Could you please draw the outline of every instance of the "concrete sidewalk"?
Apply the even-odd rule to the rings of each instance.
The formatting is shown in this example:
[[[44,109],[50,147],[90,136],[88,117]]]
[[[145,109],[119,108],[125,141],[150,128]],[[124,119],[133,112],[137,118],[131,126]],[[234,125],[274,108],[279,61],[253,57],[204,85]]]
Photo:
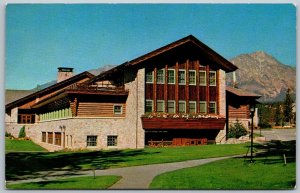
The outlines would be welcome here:
[[[227,156],[229,157],[208,158],[206,159],[192,160],[180,162],[168,163],[157,164],[137,166],[119,168],[100,170],[95,171],[96,176],[113,175],[122,176],[121,180],[120,180],[115,184],[108,189],[148,189],[148,188],[154,177],[160,174],[170,171],[196,166],[204,164],[215,161],[233,157],[238,157],[236,156]],[[90,170],[88,171],[77,171],[73,172],[65,171],[55,171],[41,172],[43,175],[43,177],[32,179],[13,181],[8,181],[7,183],[13,184],[17,183],[34,182],[54,180],[66,178],[84,176],[93,176],[93,172]]]

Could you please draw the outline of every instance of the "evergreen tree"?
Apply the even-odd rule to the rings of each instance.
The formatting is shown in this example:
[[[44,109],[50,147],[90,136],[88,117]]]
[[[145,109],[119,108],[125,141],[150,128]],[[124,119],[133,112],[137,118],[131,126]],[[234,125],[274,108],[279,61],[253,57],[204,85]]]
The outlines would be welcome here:
[[[290,93],[290,89],[288,89],[286,95],[284,102],[284,117],[286,122],[290,122],[293,116],[293,111],[292,113],[293,107],[293,102],[294,102],[292,98],[291,97]]]
[[[283,117],[280,103],[277,103],[276,106],[274,118],[275,122],[275,126],[280,126],[282,123]]]

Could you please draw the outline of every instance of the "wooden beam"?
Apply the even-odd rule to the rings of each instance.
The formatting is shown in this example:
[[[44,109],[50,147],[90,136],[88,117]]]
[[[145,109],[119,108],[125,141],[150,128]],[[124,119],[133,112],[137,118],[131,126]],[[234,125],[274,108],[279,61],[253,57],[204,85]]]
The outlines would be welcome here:
[[[200,103],[199,105],[200,99],[200,95],[199,90],[200,92],[199,85],[199,79],[200,81],[199,72],[199,64],[200,66],[199,61],[198,59],[196,62],[196,77],[199,77],[197,78],[196,79],[196,95],[197,99],[196,108],[196,113],[199,113],[200,111]]]
[[[207,81],[206,88],[206,94],[207,108],[207,113],[209,113],[209,104],[210,100],[209,93],[210,95],[209,89],[210,91],[210,87],[209,83],[210,85],[209,76],[209,65],[206,65],[206,83]]]
[[[157,101],[157,87],[156,89],[157,83],[157,68],[155,67],[153,72],[154,74],[153,89],[153,102],[154,112],[157,112],[156,99]]]
[[[179,106],[178,103],[179,94],[178,89],[179,91],[178,75],[178,64],[179,66],[178,62],[176,62],[175,69],[175,75],[176,73],[175,80],[175,102],[176,108],[175,113],[178,113],[179,109],[178,111]]]
[[[221,70],[217,70],[216,75],[216,93],[217,97],[216,95],[217,101],[216,99],[217,107],[217,114],[220,114],[220,110],[219,112],[220,106],[219,108],[220,104],[220,99],[219,92],[220,94],[219,89],[220,88],[219,81],[219,71]]]
[[[187,59],[185,64],[186,78],[185,92],[186,106],[186,112],[190,111],[189,110],[189,59]]]
[[[165,79],[164,90],[164,94],[165,108],[165,112],[168,112],[168,66],[166,63],[165,68]]]

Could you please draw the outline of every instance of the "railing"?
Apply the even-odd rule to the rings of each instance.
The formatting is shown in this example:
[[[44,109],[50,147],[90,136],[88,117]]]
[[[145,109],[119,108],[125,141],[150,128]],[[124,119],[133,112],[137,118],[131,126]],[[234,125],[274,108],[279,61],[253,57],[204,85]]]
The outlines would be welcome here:
[[[68,89],[68,90],[81,91],[99,92],[101,91],[105,92],[109,92],[120,93],[127,92],[129,91],[125,90],[125,86],[121,86],[117,87],[113,85],[109,84],[93,85],[83,84],[77,83],[73,85],[71,85]]]

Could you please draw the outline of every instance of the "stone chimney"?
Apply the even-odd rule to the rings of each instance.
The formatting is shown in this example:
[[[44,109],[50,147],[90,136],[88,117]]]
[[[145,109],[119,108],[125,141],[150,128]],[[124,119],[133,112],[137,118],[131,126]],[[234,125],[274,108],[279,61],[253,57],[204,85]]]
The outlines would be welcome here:
[[[73,68],[63,67],[58,67],[57,82],[58,83],[67,79],[73,76]]]

